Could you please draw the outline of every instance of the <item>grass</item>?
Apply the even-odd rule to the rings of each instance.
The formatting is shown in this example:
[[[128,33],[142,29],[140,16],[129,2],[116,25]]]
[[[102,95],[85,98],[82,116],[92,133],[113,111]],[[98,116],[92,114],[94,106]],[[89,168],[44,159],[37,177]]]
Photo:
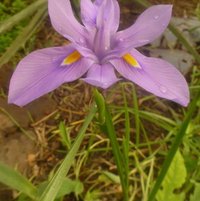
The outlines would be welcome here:
[[[190,80],[191,102],[190,107],[184,108],[168,101],[162,100],[151,95],[143,96],[144,92],[128,82],[121,83],[101,94],[97,91],[93,97],[92,88],[81,82],[64,85],[50,95],[59,106],[55,112],[32,124],[33,129],[46,129],[45,136],[47,141],[43,144],[38,145],[39,155],[44,152],[48,152],[48,157],[38,157],[34,164],[42,171],[46,168],[36,162],[41,160],[48,164],[50,158],[56,158],[57,162],[52,164],[44,175],[28,175],[32,178],[28,181],[24,176],[0,163],[0,173],[4,176],[1,182],[18,191],[15,200],[20,201],[30,200],[49,201],[73,200],[94,201],[110,200],[141,201],[162,201],[170,199],[162,196],[169,195],[171,201],[182,201],[186,200],[197,201],[200,189],[200,168],[199,164],[200,158],[200,151],[199,147],[200,139],[200,110],[199,85],[200,73],[199,64],[193,67],[188,80]],[[4,20],[26,7],[23,0],[17,0],[17,9],[12,5],[10,16],[4,16]],[[9,35],[0,35],[0,40],[5,41],[2,51],[11,44],[7,39]],[[12,40],[20,33],[17,27],[10,32]],[[183,44],[187,42],[179,32],[177,35]],[[5,5],[0,3],[0,12],[5,12]],[[57,142],[59,146],[52,150],[52,142]],[[96,100],[96,107],[91,105],[92,98]],[[91,114],[85,118],[86,114],[91,108]],[[16,183],[12,182],[12,178],[22,182]],[[40,177],[45,178],[45,186]],[[20,129],[17,121],[13,120]],[[195,57],[199,57],[195,50]],[[23,23],[18,26],[23,26]]]
[[[16,0],[12,1],[6,1],[8,2],[4,1],[0,3],[0,22],[6,20],[20,11],[26,7],[27,5],[26,1],[22,0]],[[19,34],[22,28],[27,22],[27,20],[22,23],[18,24],[13,30],[8,32],[5,34],[1,34],[0,37],[0,45],[1,43],[0,50],[0,54],[2,54],[5,50],[12,42],[15,37]]]

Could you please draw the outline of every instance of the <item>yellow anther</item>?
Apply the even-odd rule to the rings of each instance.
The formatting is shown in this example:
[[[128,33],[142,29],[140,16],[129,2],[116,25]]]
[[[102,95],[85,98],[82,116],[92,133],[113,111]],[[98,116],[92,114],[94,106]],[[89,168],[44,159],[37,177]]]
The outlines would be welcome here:
[[[75,51],[73,52],[66,57],[63,61],[61,65],[61,66],[65,65],[69,65],[74,63],[78,61],[81,57],[81,54],[77,51]]]
[[[141,67],[139,63],[137,61],[131,54],[127,53],[128,54],[125,54],[122,58],[130,65],[136,68],[140,68],[141,70]]]

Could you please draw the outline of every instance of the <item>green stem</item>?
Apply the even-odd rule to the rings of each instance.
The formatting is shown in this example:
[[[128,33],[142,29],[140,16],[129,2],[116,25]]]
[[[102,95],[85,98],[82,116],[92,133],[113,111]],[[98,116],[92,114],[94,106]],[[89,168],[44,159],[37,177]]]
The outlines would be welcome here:
[[[108,137],[109,137],[112,148],[113,155],[116,163],[119,174],[122,187],[123,191],[123,199],[124,201],[128,201],[127,189],[125,179],[125,175],[124,170],[125,172],[124,165],[124,161],[122,155],[122,154],[119,147],[120,147],[118,142],[117,139],[116,133],[114,127],[111,115],[108,109],[107,105],[105,105],[105,123],[104,125],[106,129]]]
[[[112,117],[109,111],[108,107],[102,94],[97,91],[99,90],[95,90],[94,95],[95,101],[98,109],[99,117],[99,123],[102,129],[106,134],[107,132],[108,137],[110,140],[111,145],[114,158],[116,164],[120,179],[123,192],[123,199],[124,201],[128,201],[128,188],[127,184],[128,176],[127,177],[128,172],[126,172],[128,163],[127,156],[129,155],[122,156],[122,153],[120,149],[120,146],[117,140],[117,137],[113,123]],[[125,138],[125,140],[123,140],[123,149],[124,153],[128,149],[129,145],[127,147],[127,143],[129,143],[129,140],[127,142]],[[129,128],[128,130],[127,128],[130,125],[126,124],[126,128],[127,130],[126,132],[129,132]],[[126,138],[129,139],[128,135],[130,135],[128,133],[127,134]]]

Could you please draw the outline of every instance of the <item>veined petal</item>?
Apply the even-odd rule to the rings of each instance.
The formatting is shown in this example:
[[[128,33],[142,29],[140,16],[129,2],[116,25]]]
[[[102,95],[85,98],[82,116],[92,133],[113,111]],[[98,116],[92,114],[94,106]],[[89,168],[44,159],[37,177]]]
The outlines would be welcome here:
[[[93,64],[89,70],[87,74],[86,78],[82,79],[86,82],[92,85],[103,88],[105,89],[109,87],[115,83],[119,80],[116,76],[114,71],[114,67],[110,64],[108,63],[106,64],[101,65],[97,64]]]
[[[52,24],[55,30],[66,38],[73,42],[78,42],[78,43],[84,40],[84,37],[87,36],[85,28],[77,21],[73,13],[72,8],[70,2],[70,0],[48,0],[48,9],[51,21]]]
[[[133,25],[126,29],[118,32],[115,36],[114,42],[116,47],[121,48],[127,48],[131,47],[133,48],[142,46],[147,44],[151,42],[161,35],[168,25],[169,24],[172,12],[172,5],[155,5],[147,9],[141,14]]]
[[[104,0],[99,7],[98,10],[96,21],[96,25],[97,29],[96,34],[94,38],[94,50],[97,55],[102,58],[103,57],[104,57],[106,52],[110,49],[111,42],[111,38],[118,28],[119,24],[119,6],[116,0]]]
[[[94,3],[95,5],[100,6],[104,0],[95,0]]]
[[[120,11],[118,2],[115,0],[103,0],[100,5],[97,16],[97,28],[101,29],[99,28],[105,27],[107,30],[107,32],[115,33],[117,30],[119,25]]]
[[[84,58],[79,59],[77,62],[74,62],[70,65],[63,66],[62,64],[63,60],[75,50],[71,45],[64,47],[58,47],[42,49],[37,51],[33,52],[24,58],[18,65],[11,79],[8,98],[9,103],[13,103],[17,105],[22,106],[43,95],[53,90],[62,84],[66,82],[70,82],[75,80],[79,78],[86,73],[89,68],[92,64],[92,61]]]
[[[187,106],[189,101],[189,91],[188,86],[185,79],[181,73],[173,66],[169,63],[161,59],[146,57],[137,51],[133,49],[130,53],[137,61],[141,67],[140,69],[130,66],[125,60],[121,59],[116,59],[111,62],[115,67],[118,72],[123,76],[128,79],[140,86],[146,90],[160,97],[168,99],[178,103],[184,106]]]
[[[81,18],[84,25],[89,28],[97,26],[96,25],[97,9],[98,8],[95,4],[90,1],[92,0],[81,0],[80,4],[81,8]]]

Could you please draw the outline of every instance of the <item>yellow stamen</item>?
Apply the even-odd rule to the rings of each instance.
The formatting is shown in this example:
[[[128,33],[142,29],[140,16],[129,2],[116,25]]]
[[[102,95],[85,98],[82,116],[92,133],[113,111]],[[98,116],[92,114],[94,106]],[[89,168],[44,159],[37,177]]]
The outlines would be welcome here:
[[[61,65],[61,66],[65,65],[69,65],[74,63],[80,59],[81,58],[81,54],[77,51],[75,51],[73,52],[66,57],[63,61]]]
[[[130,65],[136,68],[140,68],[141,70],[141,67],[139,63],[137,61],[131,54],[127,53],[128,54],[125,54],[122,58]]]

